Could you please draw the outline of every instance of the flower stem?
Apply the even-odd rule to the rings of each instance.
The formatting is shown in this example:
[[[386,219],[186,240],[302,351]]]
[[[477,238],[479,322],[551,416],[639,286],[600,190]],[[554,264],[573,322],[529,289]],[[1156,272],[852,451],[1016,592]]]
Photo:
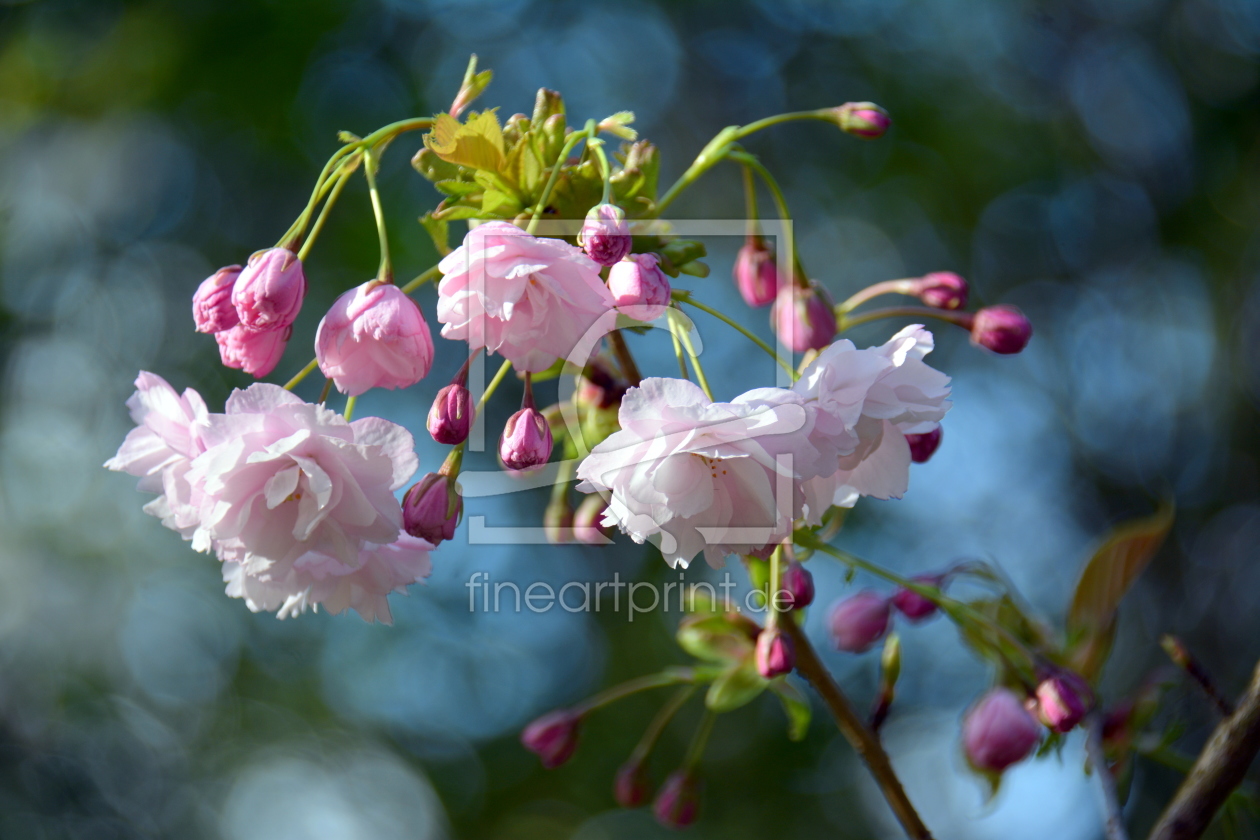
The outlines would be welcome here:
[[[842,734],[863,760],[874,777],[894,815],[912,840],[931,840],[932,836],[912,805],[892,767],[891,762],[875,734],[865,723],[822,663],[808,638],[794,619],[789,616],[781,624],[781,629],[791,637],[796,654],[796,670],[808,681],[823,700]]]
[[[703,756],[717,716],[712,710],[706,708],[690,744],[682,766],[686,770],[690,771],[695,769],[699,764]]]
[[[806,276],[795,249],[795,237],[792,225],[792,217],[785,197],[776,180],[765,166],[755,156],[739,150],[729,152],[730,159],[752,169],[763,181],[771,193],[781,219],[784,223],[783,247],[791,260],[794,278]]]
[[[838,317],[842,317],[863,303],[883,295],[892,294],[911,295],[916,278],[904,278],[878,282],[859,291],[835,307],[835,311]]]
[[[580,713],[585,713],[604,706],[637,692],[671,685],[692,684],[696,678],[692,670],[685,668],[670,668],[658,673],[641,676],[604,690],[577,704],[572,708]]]
[[[687,353],[699,384],[706,396],[713,402],[714,398],[702,366],[691,339],[689,332],[679,329],[675,329],[675,325],[671,323],[671,332],[677,335]]]
[[[570,134],[566,140],[544,188],[535,207],[534,212],[525,231],[532,235],[536,229],[539,221],[566,161],[571,151],[578,143],[587,138],[587,131],[584,129]]]
[[[894,317],[933,318],[949,322],[970,330],[970,321],[974,317],[972,313],[939,309],[920,306],[903,306],[873,310],[854,317],[849,317],[837,308],[838,331],[842,332],[856,326],[881,319]]]
[[[318,359],[312,359],[308,364],[285,384],[283,388],[291,391],[307,377],[311,373],[318,367]]]
[[[477,415],[480,415],[484,407],[488,401],[512,367],[511,361],[505,360],[490,382],[481,396],[478,402],[475,410]]]
[[[419,275],[405,285],[401,287],[401,291],[409,294],[419,288],[426,283],[438,277],[441,273],[437,265],[435,265]]]
[[[357,156],[347,162],[340,168],[330,192],[320,211],[310,232],[298,252],[299,260],[305,260],[311,248],[321,232],[323,227],[332,208],[335,204],[354,170],[359,165]]]
[[[758,232],[758,212],[755,180],[753,170],[746,164],[741,167],[742,171],[748,226],[748,236],[755,236]]]
[[[387,231],[375,175],[375,171],[378,165],[378,159],[374,157],[372,149],[365,149],[364,154],[364,169],[369,188],[369,192],[377,229],[380,249],[380,264],[378,269],[377,280],[388,283],[393,283],[393,272],[390,258]]]
[[[611,169],[607,156],[603,148],[604,142],[594,137],[594,130],[588,122],[588,129],[591,133],[592,139],[588,141],[587,146],[595,155],[599,164],[603,181],[603,189],[601,204],[609,204],[612,198]]]
[[[1115,780],[1107,766],[1102,739],[1103,722],[1101,716],[1095,712],[1086,719],[1085,726],[1087,733],[1086,750],[1102,796],[1105,819],[1104,827],[1107,840],[1128,840],[1123,821],[1123,815],[1117,794]]]
[[[357,395],[348,396],[343,414],[344,418],[349,422],[352,418],[357,402]]]
[[[693,306],[717,318],[735,329],[741,333],[777,362],[794,381],[797,377],[796,372],[790,364],[779,356],[769,345],[742,325],[723,313],[696,300],[687,292],[673,292],[673,300]]]
[[[642,377],[625,341],[623,336],[619,330],[614,330],[608,334],[609,344],[624,376],[631,386],[637,386],[641,383]]]
[[[638,743],[631,754],[630,760],[640,762],[646,759],[669,723],[686,702],[695,693],[695,684],[686,684],[679,687],[673,696],[660,709],[654,717]]]

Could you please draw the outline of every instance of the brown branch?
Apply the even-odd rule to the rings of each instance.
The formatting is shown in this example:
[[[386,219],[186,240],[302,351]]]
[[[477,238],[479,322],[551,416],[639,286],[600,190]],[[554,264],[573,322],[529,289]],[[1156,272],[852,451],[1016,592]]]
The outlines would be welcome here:
[[[893,812],[908,836],[914,840],[932,840],[932,836],[913,807],[891,765],[890,759],[874,733],[863,721],[823,664],[803,631],[793,619],[781,621],[781,629],[793,639],[796,656],[796,669],[814,688],[826,704],[841,732],[861,757],[874,777]]]
[[[613,331],[608,334],[609,343],[624,376],[631,386],[639,386],[642,377],[620,331]]]
[[[1150,840],[1193,840],[1202,836],[1216,813],[1232,792],[1239,786],[1252,762],[1260,750],[1260,663],[1258,663],[1250,685],[1238,704],[1235,712],[1221,721],[1192,767],[1188,776],[1150,834]]]

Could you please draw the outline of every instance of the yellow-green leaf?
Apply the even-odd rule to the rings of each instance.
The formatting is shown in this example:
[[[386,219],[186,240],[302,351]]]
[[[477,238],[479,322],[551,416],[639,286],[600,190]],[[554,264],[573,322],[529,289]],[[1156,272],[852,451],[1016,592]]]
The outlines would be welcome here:
[[[788,720],[788,736],[791,741],[802,741],[807,733],[812,714],[812,710],[809,701],[795,686],[783,679],[777,679],[770,682],[769,687],[780,700]]]
[[[482,170],[499,171],[505,164],[505,153],[502,133],[495,111],[491,109],[480,113],[472,112],[466,123],[462,124],[448,114],[439,114],[436,118],[432,129],[424,138],[425,146],[446,162]]]
[[[729,712],[746,704],[757,697],[768,687],[768,683],[758,672],[751,662],[745,661],[729,668],[711,684],[705,698],[705,704],[711,710],[718,713]]]

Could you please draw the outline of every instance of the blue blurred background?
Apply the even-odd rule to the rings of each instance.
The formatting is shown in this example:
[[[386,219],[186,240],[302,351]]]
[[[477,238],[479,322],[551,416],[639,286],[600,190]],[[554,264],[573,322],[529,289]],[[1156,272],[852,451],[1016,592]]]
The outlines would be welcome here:
[[[873,281],[949,268],[970,278],[978,303],[1015,302],[1033,318],[1037,334],[1025,354],[1001,359],[970,348],[962,331],[941,329],[933,363],[956,377],[942,450],[915,473],[905,501],[861,504],[841,538],[849,549],[909,573],[976,557],[1000,565],[1048,621],[1056,622],[1093,538],[1168,495],[1180,506],[1173,537],[1127,602],[1104,698],[1121,700],[1161,663],[1158,634],[1182,634],[1229,691],[1238,689],[1260,651],[1260,512],[1256,425],[1260,348],[1260,6],[1251,0],[763,0],[723,3],[406,0],[0,0],[0,347],[4,369],[0,449],[0,838],[563,838],[609,840],[665,836],[646,813],[616,810],[610,780],[662,698],[636,698],[592,719],[576,759],[547,773],[515,741],[520,726],[540,712],[683,657],[670,640],[677,614],[469,613],[465,583],[475,570],[509,581],[674,577],[656,557],[622,539],[615,548],[468,545],[466,528],[434,556],[434,577],[393,602],[393,628],[318,613],[283,622],[223,596],[217,566],[142,513],[132,479],[100,469],[130,428],[123,406],[138,368],[200,390],[213,408],[246,379],[217,365],[214,341],[191,330],[189,295],[205,275],[275,241],[298,213],[339,129],[358,132],[448,106],[472,51],[496,76],[481,105],[528,112],[539,85],[562,90],[573,122],[630,108],[673,179],[717,129],[773,113],[871,98],[891,110],[895,126],[881,142],[861,143],[821,124],[787,124],[747,141],[785,183],[806,267],[839,298]],[[1100,838],[1096,793],[1081,772],[1081,744],[1015,769],[993,802],[962,766],[957,719],[989,677],[946,622],[904,629],[904,678],[885,737],[910,794],[940,838]],[[899,837],[898,830],[850,751],[820,712],[805,743],[788,743],[777,704],[765,698],[719,721],[705,764],[705,807],[693,837]],[[306,363],[319,312],[376,270],[375,236],[364,185],[352,183],[307,264],[312,292],[277,381]],[[382,181],[399,274],[418,274],[436,258],[416,219],[438,199],[406,163],[420,137],[405,134],[387,155]],[[405,393],[367,394],[358,408],[411,427],[426,471],[444,455],[422,430],[429,400],[459,364],[458,347],[442,346],[431,380]],[[700,315],[706,364],[721,399],[743,391],[761,361]],[[737,170],[718,167],[672,208],[679,218],[740,218],[743,200]],[[709,242],[712,275],[690,287],[770,337],[764,313],[744,310],[728,277],[739,238]],[[1139,761],[1128,816],[1139,834],[1179,782],[1176,772]],[[536,523],[546,496],[528,493],[469,502],[491,525]],[[1199,696],[1176,689],[1161,720],[1186,725],[1178,748],[1192,754],[1211,723]],[[873,658],[829,654],[828,663],[860,705],[871,702],[877,673]],[[695,709],[670,729],[653,769],[659,779],[682,757]],[[647,370],[668,376],[674,363],[660,334],[633,340]],[[812,563],[823,605],[854,586],[822,558]],[[510,388],[488,414],[490,439],[516,404]],[[882,343],[889,326],[857,329],[858,344]],[[826,647],[819,608],[808,629]],[[419,294],[432,319],[433,290]]]

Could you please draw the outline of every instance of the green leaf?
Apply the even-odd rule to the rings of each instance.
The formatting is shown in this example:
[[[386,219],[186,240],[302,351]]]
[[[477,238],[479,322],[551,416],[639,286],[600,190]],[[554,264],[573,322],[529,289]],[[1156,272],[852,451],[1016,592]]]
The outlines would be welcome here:
[[[702,241],[684,239],[676,239],[668,243],[662,250],[663,255],[676,265],[681,266],[687,263],[707,256],[707,249]]]
[[[483,192],[482,203],[482,210],[485,214],[503,217],[512,216],[521,211],[521,204],[514,196],[506,194],[496,189],[490,189]]]
[[[748,661],[733,666],[727,670],[711,684],[705,698],[705,704],[711,710],[718,713],[728,712],[743,706],[757,697],[768,687],[769,683],[758,673],[754,664]]]
[[[812,716],[812,708],[808,700],[799,689],[792,684],[783,679],[776,679],[769,684],[769,688],[780,700],[788,720],[788,736],[790,741],[802,741],[806,735]]]
[[[445,256],[451,252],[449,241],[449,226],[447,221],[434,218],[430,211],[419,219],[421,225],[429,235],[439,256]]]
[[[479,218],[484,215],[480,208],[464,204],[455,203],[448,205],[445,200],[430,214],[434,220],[445,221],[451,221],[475,218]]]
[[[1174,508],[1170,502],[1164,502],[1155,514],[1146,518],[1123,523],[1110,532],[1086,564],[1069,607],[1066,622],[1072,664],[1087,680],[1096,677],[1107,658],[1115,629],[1117,610],[1122,599],[1153,558],[1169,533],[1174,519]]]
[[[416,171],[428,180],[435,183],[439,181],[454,180],[458,178],[461,172],[460,167],[441,159],[428,148],[422,148],[412,157],[412,164]]]
[[[628,127],[635,119],[635,114],[630,111],[620,111],[601,121],[598,125],[599,130],[610,133],[625,140],[632,141],[636,140],[638,136],[636,131]]]
[[[434,183],[435,188],[447,195],[459,197],[472,194],[480,191],[484,188],[480,184],[459,180],[442,180]]]
[[[480,113],[471,112],[466,123],[462,124],[448,114],[439,114],[436,118],[432,130],[424,136],[425,146],[442,159],[448,162],[477,169],[498,172],[503,168],[505,161],[505,147],[501,129],[494,108]]]
[[[710,272],[710,268],[708,264],[698,261],[693,261],[677,266],[680,273],[703,278],[708,276]]]
[[[680,623],[676,636],[677,642],[686,652],[699,659],[714,662],[738,662],[751,660],[754,649],[754,639],[758,628],[750,620],[731,614],[698,615],[688,617]]]

